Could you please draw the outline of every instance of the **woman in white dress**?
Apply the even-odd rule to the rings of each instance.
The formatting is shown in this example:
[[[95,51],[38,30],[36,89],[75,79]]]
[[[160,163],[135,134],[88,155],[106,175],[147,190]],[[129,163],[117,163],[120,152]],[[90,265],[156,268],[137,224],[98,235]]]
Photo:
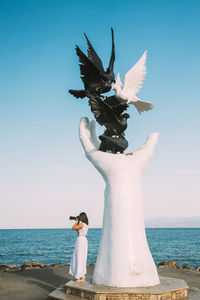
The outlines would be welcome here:
[[[76,281],[85,281],[86,269],[87,258],[88,244],[87,237],[86,239],[88,228],[88,219],[86,213],[82,212],[79,216],[79,221],[77,218],[75,223],[71,229],[77,231],[78,235],[76,240],[72,258],[71,260],[69,273],[74,277]]]

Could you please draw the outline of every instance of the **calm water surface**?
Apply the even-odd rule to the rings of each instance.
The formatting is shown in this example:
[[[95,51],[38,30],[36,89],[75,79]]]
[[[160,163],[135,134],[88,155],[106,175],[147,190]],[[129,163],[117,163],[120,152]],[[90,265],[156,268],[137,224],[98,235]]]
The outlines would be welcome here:
[[[60,263],[65,264],[70,263],[76,237],[76,233],[69,229],[16,229],[12,230],[0,230],[0,264],[14,264],[21,265],[26,262],[42,262],[46,264]],[[156,228],[154,229],[146,229],[147,237],[150,249],[156,264],[158,264],[160,261],[175,260],[181,265],[188,264],[193,267],[200,265],[200,228],[180,229],[176,228],[172,229],[163,228],[163,229]],[[101,229],[92,229],[94,228],[88,230],[88,264],[96,262],[97,255],[101,234]]]

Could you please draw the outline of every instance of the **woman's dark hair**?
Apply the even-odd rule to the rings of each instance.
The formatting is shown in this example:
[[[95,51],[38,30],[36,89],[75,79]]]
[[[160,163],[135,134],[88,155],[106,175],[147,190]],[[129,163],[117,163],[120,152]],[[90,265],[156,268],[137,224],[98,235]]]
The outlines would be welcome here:
[[[79,216],[80,217],[80,221],[81,221],[86,224],[88,225],[89,224],[88,219],[88,218],[85,212],[81,212]]]

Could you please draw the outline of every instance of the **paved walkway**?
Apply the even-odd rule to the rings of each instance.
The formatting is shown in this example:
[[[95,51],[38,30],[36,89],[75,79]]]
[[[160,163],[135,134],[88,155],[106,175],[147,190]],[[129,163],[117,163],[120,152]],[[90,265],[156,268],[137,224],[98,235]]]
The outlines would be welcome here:
[[[20,271],[0,273],[0,300],[47,300],[50,292],[51,292],[59,286],[66,283],[67,281],[71,280],[71,276],[68,273],[68,267],[62,267],[58,268],[52,267],[41,269],[32,269]],[[158,268],[159,274],[163,276],[184,279],[186,283],[190,286],[190,295],[192,296],[191,300],[200,300],[200,272],[193,271],[187,270],[179,270],[172,268]],[[91,275],[93,271],[93,267],[89,265],[88,270],[88,275]]]
[[[43,300],[48,299],[48,294],[60,285],[64,284],[72,278],[68,274],[68,267],[64,267],[58,268],[49,267],[42,269],[30,269],[21,271],[0,273],[0,300]]]

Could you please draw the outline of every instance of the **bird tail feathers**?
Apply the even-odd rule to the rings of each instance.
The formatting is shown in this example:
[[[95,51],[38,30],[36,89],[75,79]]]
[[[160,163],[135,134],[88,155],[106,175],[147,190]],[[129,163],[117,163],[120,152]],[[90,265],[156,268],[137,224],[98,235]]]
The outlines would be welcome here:
[[[69,93],[73,95],[74,97],[78,98],[82,98],[86,97],[85,90],[73,90],[69,89]]]
[[[139,99],[138,98],[136,102],[132,102],[138,111],[139,113],[140,114],[145,111],[147,111],[153,109],[154,106],[153,103],[145,101],[143,101]]]

